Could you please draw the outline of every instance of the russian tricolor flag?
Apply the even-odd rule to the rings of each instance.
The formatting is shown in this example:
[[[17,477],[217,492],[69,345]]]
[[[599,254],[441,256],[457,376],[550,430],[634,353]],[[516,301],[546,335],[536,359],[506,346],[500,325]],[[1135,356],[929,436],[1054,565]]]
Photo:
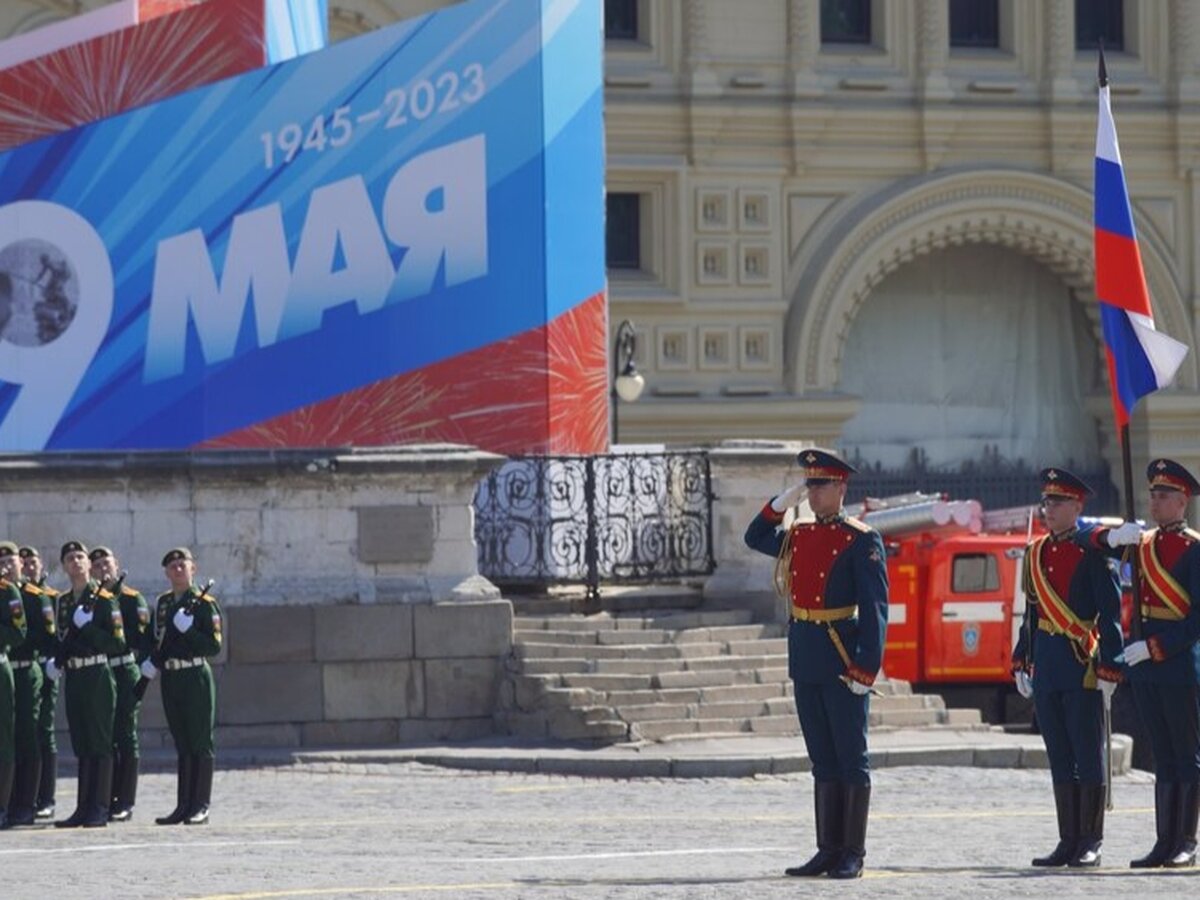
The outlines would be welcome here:
[[[1121,161],[1104,60],[1101,53],[1100,66],[1099,113],[1096,146],[1094,194],[1094,249],[1096,270],[1095,289],[1100,304],[1113,405],[1118,427],[1126,426],[1137,399],[1170,384],[1188,352],[1188,347],[1155,329]]]

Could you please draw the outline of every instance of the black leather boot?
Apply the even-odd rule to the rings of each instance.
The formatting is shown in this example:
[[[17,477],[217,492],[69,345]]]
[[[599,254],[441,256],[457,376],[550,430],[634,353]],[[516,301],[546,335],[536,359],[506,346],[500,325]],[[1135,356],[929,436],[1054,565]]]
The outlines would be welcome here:
[[[843,807],[843,785],[835,782],[816,782],[814,790],[814,795],[817,853],[803,865],[786,869],[785,875],[793,877],[814,877],[826,874],[837,862],[840,857],[843,825],[842,817]]]
[[[138,779],[139,757],[123,754],[120,758],[120,764],[114,775],[114,790],[117,800],[110,812],[109,821],[121,822],[130,820],[136,800],[136,794]]]
[[[1176,842],[1174,831],[1176,817],[1175,806],[1178,785],[1170,782],[1155,782],[1155,807],[1156,841],[1148,854],[1130,862],[1130,868],[1152,868],[1161,867],[1172,854]]]
[[[1060,841],[1050,855],[1033,859],[1031,864],[1036,867],[1054,867],[1065,866],[1074,858],[1079,836],[1078,826],[1079,816],[1079,785],[1072,783],[1059,783],[1054,785],[1054,793]]]
[[[177,804],[175,809],[167,816],[155,818],[156,825],[173,825],[182,823],[189,816],[189,811],[194,773],[193,757],[189,755],[179,755],[177,762]]]
[[[56,799],[57,751],[43,748],[41,754],[41,773],[37,791],[36,812],[36,819],[52,819],[54,815]]]
[[[1176,784],[1175,834],[1176,842],[1173,851],[1163,865],[1169,868],[1182,868],[1191,867],[1196,864],[1197,847],[1197,827],[1200,814],[1200,784],[1194,782]]]
[[[870,785],[844,785],[843,823],[843,845],[837,864],[828,872],[828,877],[836,879],[852,879],[861,877],[865,855],[865,838],[867,827],[871,789]]]
[[[1079,796],[1079,838],[1074,855],[1067,865],[1071,867],[1098,867],[1101,862],[1100,850],[1103,838],[1103,829],[1105,814],[1105,784],[1087,784],[1078,786]]]
[[[31,758],[17,761],[15,779],[9,808],[8,825],[13,826],[31,825],[35,823],[35,806],[41,768],[41,759],[39,754]]]
[[[8,816],[8,810],[11,800],[16,768],[15,762],[0,762],[0,831],[11,827]]]
[[[211,756],[197,756],[192,758],[195,771],[193,786],[191,808],[184,824],[189,825],[202,825],[207,824],[209,817],[209,809],[214,771],[215,759]]]
[[[92,757],[93,777],[91,796],[88,806],[88,813],[82,825],[88,828],[107,827],[112,793],[113,773],[113,756]]]
[[[76,809],[67,819],[56,821],[54,827],[63,828],[74,828],[82,825],[87,816],[94,774],[90,756],[77,759],[78,774],[77,779],[77,794]]]

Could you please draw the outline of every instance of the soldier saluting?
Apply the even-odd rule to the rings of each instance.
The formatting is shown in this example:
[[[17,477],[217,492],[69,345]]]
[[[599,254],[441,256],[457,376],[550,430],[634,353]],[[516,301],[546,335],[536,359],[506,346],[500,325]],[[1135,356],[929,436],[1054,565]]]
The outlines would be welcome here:
[[[805,471],[805,482],[772,499],[749,525],[744,539],[750,548],[777,557],[777,585],[790,601],[789,674],[793,681],[797,710],[812,768],[818,852],[806,864],[785,870],[788,876],[806,877],[824,875],[839,879],[858,878],[862,873],[871,787],[867,743],[869,694],[881,665],[886,627],[888,584],[884,548],[880,535],[864,523],[845,516],[842,507],[849,478],[856,470],[828,450],[804,450],[797,459]],[[785,512],[805,491],[816,522],[794,523],[786,531],[781,528]]]
[[[163,705],[177,752],[177,805],[172,812],[155,820],[160,825],[186,824],[201,825],[208,822],[215,759],[214,738],[216,701],[214,681],[206,658],[218,655],[221,649],[222,631],[220,608],[206,586],[202,589],[193,585],[196,567],[193,555],[188,548],[174,548],[164,556],[162,562],[171,590],[160,595],[156,601],[155,614],[160,639],[157,648],[142,665],[143,678],[153,679],[161,672]]]
[[[1140,536],[1137,523],[1127,523],[1114,530],[1098,529],[1095,546],[1137,544],[1142,605],[1139,611],[1142,640],[1132,642],[1124,649],[1124,661],[1138,711],[1150,736],[1155,765],[1155,801],[1156,841],[1148,854],[1130,862],[1131,868],[1194,867],[1197,849],[1197,823],[1200,816],[1200,609],[1195,601],[1200,595],[1200,534],[1189,528],[1185,519],[1189,499],[1200,492],[1200,482],[1184,467],[1171,459],[1155,459],[1147,468],[1150,516],[1157,527]]]
[[[1050,764],[1060,840],[1051,854],[1031,861],[1037,867],[1098,867],[1106,807],[1105,708],[1121,677],[1117,658],[1122,649],[1118,585],[1101,552],[1088,548],[1090,532],[1080,532],[1077,522],[1092,488],[1065,469],[1042,469],[1042,509],[1049,534],[1036,539],[1027,547],[1025,564],[1026,618],[1012,661],[1014,678],[1021,695],[1033,698]]]

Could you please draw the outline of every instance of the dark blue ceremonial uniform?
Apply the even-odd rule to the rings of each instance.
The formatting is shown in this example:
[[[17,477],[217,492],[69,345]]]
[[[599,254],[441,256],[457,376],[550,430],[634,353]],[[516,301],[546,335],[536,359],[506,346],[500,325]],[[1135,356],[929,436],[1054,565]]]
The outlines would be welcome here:
[[[1038,537],[1026,547],[1023,584],[1027,599],[1025,617],[1012,663],[1018,682],[1031,675],[1034,703],[1051,770],[1060,842],[1049,855],[1033,859],[1033,866],[1098,867],[1106,807],[1106,745],[1104,697],[1098,686],[1101,678],[1112,691],[1120,679],[1119,656],[1122,650],[1119,586],[1103,554],[1090,546],[1090,536],[1073,525],[1064,532]],[[1077,477],[1063,469],[1042,470],[1042,500],[1048,519],[1064,525],[1063,510],[1076,517],[1091,489]],[[1062,504],[1078,504],[1077,510]]]
[[[870,774],[867,741],[869,692],[854,693],[848,681],[869,688],[880,670],[886,630],[888,584],[884,548],[880,535],[868,526],[841,513],[782,529],[783,515],[768,503],[749,525],[744,538],[749,547],[779,560],[792,608],[788,635],[789,675],[793,681],[796,706],[815,781],[818,854],[804,866],[787,870],[789,875],[807,876],[828,873],[834,878],[853,878],[861,873],[870,791]],[[806,451],[799,456],[810,484],[844,480],[853,469],[826,451]]]
[[[1094,624],[1099,638],[1099,659],[1082,660],[1080,645],[1065,634],[1045,631],[1046,616],[1040,611],[1036,596],[1030,595],[1013,663],[1015,669],[1033,672],[1035,709],[1048,754],[1053,782],[1103,785],[1106,771],[1102,699],[1095,685],[1097,668],[1112,680],[1119,678],[1119,657],[1122,647],[1119,586],[1103,555],[1085,547],[1088,533],[1075,531],[1047,538],[1041,556],[1045,576],[1078,619]],[[1027,552],[1026,565],[1032,565],[1031,555]]]
[[[1132,862],[1134,868],[1191,866],[1195,863],[1197,822],[1200,817],[1200,535],[1181,520],[1144,532],[1138,550],[1140,638],[1145,641],[1150,658],[1124,669],[1139,713],[1149,735],[1155,766],[1156,843],[1148,855]],[[1146,472],[1151,490],[1178,490],[1193,496],[1200,491],[1200,484],[1180,463],[1160,458],[1151,462]],[[1096,529],[1091,543],[1117,558],[1122,549],[1109,549],[1104,536],[1109,529]]]
[[[870,784],[867,738],[869,695],[855,696],[840,679],[844,675],[870,686],[881,666],[887,614],[887,577],[883,543],[878,533],[858,521],[841,515],[825,521],[793,525],[789,532],[781,530],[783,516],[767,505],[751,523],[745,535],[747,546],[777,558],[785,540],[791,540],[791,582],[793,611],[854,609],[857,616],[827,623],[792,617],[788,632],[789,676],[794,682],[797,707],[815,780],[860,784]],[[853,664],[846,666],[828,630],[833,627]]]

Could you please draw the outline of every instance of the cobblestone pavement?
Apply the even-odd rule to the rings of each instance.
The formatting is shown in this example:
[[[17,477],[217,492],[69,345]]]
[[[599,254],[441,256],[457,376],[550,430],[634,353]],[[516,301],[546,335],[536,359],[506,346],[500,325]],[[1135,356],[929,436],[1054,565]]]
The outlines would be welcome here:
[[[419,766],[329,764],[217,772],[212,825],[205,828],[155,827],[151,819],[173,805],[173,778],[158,774],[145,775],[133,823],[94,830],[19,829],[0,834],[0,897],[44,900],[122,896],[209,898],[359,897],[550,898],[709,898],[835,895],[906,897],[1115,896],[1153,891],[1155,898],[1200,895],[1200,870],[1151,873],[1131,872],[1126,863],[1152,843],[1152,779],[1140,771],[1118,778],[1104,851],[1105,867],[1095,873],[1032,870],[1028,859],[1054,846],[1055,826],[1048,775],[1045,771],[914,767],[877,771],[865,880],[848,884],[782,878],[782,869],[811,853],[812,784],[807,774],[743,779],[614,781],[550,776],[471,773]],[[73,792],[73,781],[62,780],[60,800]]]

